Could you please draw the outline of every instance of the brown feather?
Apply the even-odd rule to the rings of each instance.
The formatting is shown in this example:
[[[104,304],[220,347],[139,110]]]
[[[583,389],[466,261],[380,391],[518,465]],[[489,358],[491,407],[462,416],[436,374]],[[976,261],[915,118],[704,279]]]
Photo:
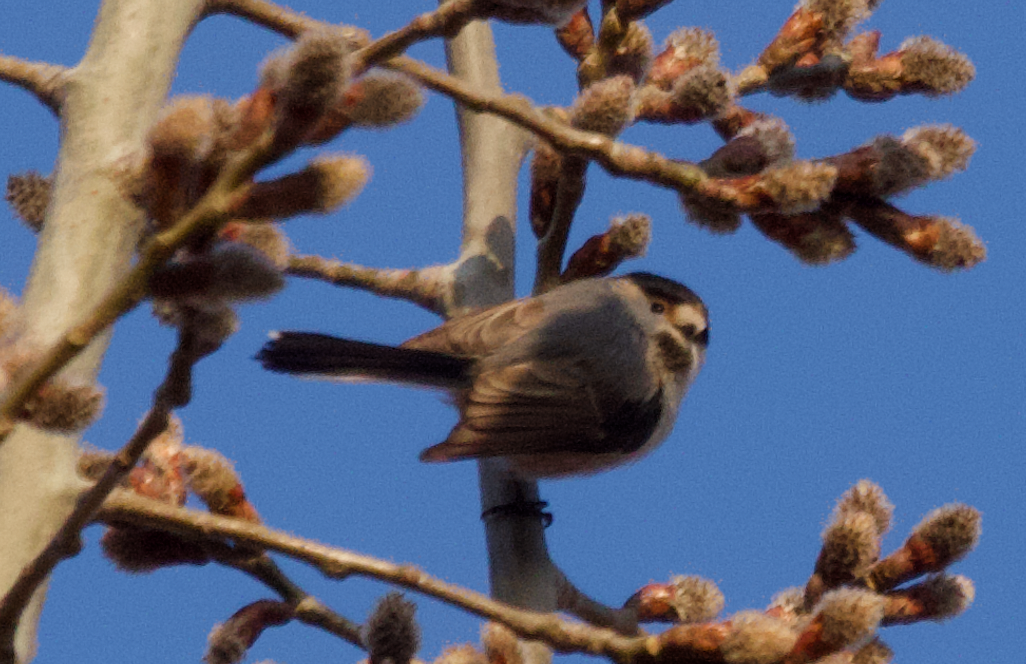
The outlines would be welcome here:
[[[629,454],[633,445],[624,445],[624,427],[635,427],[639,439],[647,439],[658,418],[661,406],[658,392],[641,405],[621,404],[619,408],[604,411],[597,402],[592,384],[587,381],[587,371],[576,362],[547,362],[543,371],[537,364],[523,363],[499,368],[477,375],[472,388],[460,398],[461,420],[446,440],[425,450],[420,457],[426,461],[445,461],[469,458],[575,452]],[[615,420],[603,416],[615,416]]]
[[[515,301],[474,314],[470,314],[456,318],[432,330],[406,341],[401,347],[445,352],[468,356],[484,356],[515,340],[535,327],[544,314],[544,305],[536,300],[527,299]]]

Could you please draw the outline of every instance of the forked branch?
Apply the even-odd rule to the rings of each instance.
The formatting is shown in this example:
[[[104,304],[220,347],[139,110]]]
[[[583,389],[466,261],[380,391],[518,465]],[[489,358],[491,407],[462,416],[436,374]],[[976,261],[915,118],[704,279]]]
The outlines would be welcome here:
[[[191,391],[192,367],[205,353],[196,347],[193,331],[186,328],[180,333],[178,346],[172,354],[167,375],[155,393],[151,409],[132,437],[111,461],[101,478],[79,497],[75,507],[46,547],[25,567],[0,604],[0,661],[12,661],[14,656],[13,646],[14,632],[22,613],[36,590],[45,580],[60,561],[76,554],[80,548],[80,534],[109,495],[138,462],[151,442],[168,428],[172,409],[188,404]]]
[[[67,67],[40,62],[33,62],[10,56],[0,55],[0,81],[4,81],[18,86],[34,95],[39,101],[50,109],[55,115],[59,116],[65,92],[64,87],[68,71]]]

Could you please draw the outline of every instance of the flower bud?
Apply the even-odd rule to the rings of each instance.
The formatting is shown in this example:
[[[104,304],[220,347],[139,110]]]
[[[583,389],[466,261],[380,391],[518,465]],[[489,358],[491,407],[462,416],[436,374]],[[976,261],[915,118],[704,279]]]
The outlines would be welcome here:
[[[8,176],[5,199],[10,205],[15,216],[22,220],[29,229],[36,233],[41,231],[49,201],[53,183],[51,177],[44,177],[34,170]]]

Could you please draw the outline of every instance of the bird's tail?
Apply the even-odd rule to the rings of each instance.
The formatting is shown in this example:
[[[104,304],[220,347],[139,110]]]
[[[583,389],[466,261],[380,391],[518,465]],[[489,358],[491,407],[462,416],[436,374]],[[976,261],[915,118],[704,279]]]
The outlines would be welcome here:
[[[468,358],[440,352],[380,345],[314,333],[284,331],[272,333],[271,339],[256,356],[265,369],[277,372],[340,380],[370,380],[394,382],[448,389],[458,389],[468,385],[473,361]]]

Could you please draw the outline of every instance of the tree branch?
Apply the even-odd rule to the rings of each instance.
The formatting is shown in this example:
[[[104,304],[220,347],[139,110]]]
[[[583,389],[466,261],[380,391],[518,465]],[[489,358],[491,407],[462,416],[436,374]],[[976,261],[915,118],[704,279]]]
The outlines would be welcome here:
[[[571,157],[564,160],[556,190],[555,205],[545,235],[540,238],[537,245],[537,264],[536,277],[533,289],[534,294],[541,294],[559,284],[570,229],[585,190],[585,175],[587,168],[587,161],[579,158]]]
[[[473,111],[495,114],[545,139],[561,151],[579,155],[596,161],[612,174],[645,181],[681,191],[691,190],[706,177],[704,172],[695,164],[671,159],[639,147],[615,141],[601,134],[578,130],[543,113],[522,95],[501,95],[498,89],[491,92],[405,56],[386,57],[397,51],[391,46],[381,46],[394,38],[392,33],[357,51],[353,57],[363,61],[365,67],[375,64],[407,74],[428,88],[453,99]],[[328,27],[332,24],[312,20],[288,9],[260,0],[210,0],[210,9],[244,17],[292,39],[305,29]]]
[[[43,104],[48,107],[55,116],[60,116],[61,108],[65,95],[65,85],[67,81],[68,71],[66,67],[47,63],[27,61],[16,57],[0,55],[0,80],[16,85],[32,94]]]
[[[453,295],[461,309],[498,303],[514,297],[513,271],[517,208],[517,177],[527,142],[526,134],[518,127],[492,115],[485,115],[457,106],[463,162],[463,239]],[[485,459],[478,462],[481,503],[488,554],[491,595],[505,602],[539,611],[555,611],[555,589],[540,509],[533,513],[509,508],[525,504],[541,505],[537,482],[524,482],[512,474],[502,459]],[[484,22],[473,22],[446,44],[451,78],[474,89],[494,94],[502,91],[490,27]],[[528,646],[524,659],[530,664],[549,661],[550,655],[543,645]]]
[[[150,0],[105,0],[101,3],[88,48],[79,64],[65,72],[68,81],[61,102],[61,142],[53,193],[21,303],[26,337],[39,347],[48,347],[86,316],[127,273],[143,228],[140,210],[129,202],[113,176],[124,157],[142,151],[144,138],[165,100],[180,49],[201,10],[199,0],[170,3]],[[0,445],[0,594],[6,594],[26,564],[35,558],[72,511],[83,485],[76,472],[77,438],[22,425]],[[92,383],[107,347],[104,334],[61,373],[69,381]],[[45,594],[39,590],[19,624],[15,645],[18,661],[28,661],[35,652],[35,627]]]
[[[80,550],[80,532],[89,522],[107,497],[136,464],[152,441],[167,429],[172,408],[187,405],[191,391],[192,366],[202,357],[203,352],[196,352],[193,333],[186,328],[180,333],[178,346],[172,354],[169,369],[164,380],[155,392],[153,406],[132,437],[112,459],[101,478],[79,497],[73,510],[47,545],[22,571],[0,603],[0,661],[13,661],[15,656],[14,645],[14,632],[21,616],[36,590],[61,560],[74,555]]]
[[[171,532],[192,540],[222,542],[227,539],[244,546],[276,552],[309,564],[329,578],[340,579],[355,575],[373,578],[429,596],[484,618],[505,624],[526,639],[543,640],[561,652],[581,652],[609,656],[621,661],[631,653],[642,653],[646,639],[624,637],[610,630],[565,621],[556,615],[520,609],[489,598],[485,595],[444,582],[409,565],[398,565],[288,534],[256,523],[176,506],[145,498],[128,491],[119,490],[111,494],[94,518],[98,521]]]
[[[453,266],[433,266],[421,269],[377,269],[311,255],[291,255],[285,274],[300,277],[320,280],[336,285],[364,290],[381,296],[406,300],[444,317],[449,312],[453,279]]]
[[[594,626],[609,628],[627,636],[637,636],[643,634],[639,628],[637,612],[626,608],[617,609],[607,606],[588,596],[571,582],[561,570],[557,570],[557,605],[559,609],[577,617]]]
[[[303,31],[337,26],[311,18],[285,7],[261,0],[206,0],[203,15],[228,14],[240,17],[295,40]],[[364,31],[352,27],[354,34],[360,33],[362,39],[370,39]]]
[[[357,54],[366,67],[383,62],[406,51],[413,44],[433,38],[454,36],[470,21],[478,15],[477,6],[481,4],[476,0],[449,0],[442,3],[436,10],[419,15],[403,28],[385,35],[364,48]]]
[[[240,557],[236,550],[232,549],[224,555],[214,555],[215,560],[221,564],[243,572],[276,592],[287,602],[295,606],[295,618],[304,623],[321,629],[363,649],[360,626],[335,612],[292,581],[268,555],[262,553],[254,557]]]
[[[642,180],[679,191],[690,191],[707,178],[701,167],[692,163],[674,160],[636,146],[616,141],[601,134],[579,130],[543,113],[523,96],[485,93],[419,61],[404,56],[393,58],[382,66],[408,74],[426,87],[454,99],[471,110],[495,114],[528,130],[549,142],[558,150],[594,160],[611,174],[633,179]]]

